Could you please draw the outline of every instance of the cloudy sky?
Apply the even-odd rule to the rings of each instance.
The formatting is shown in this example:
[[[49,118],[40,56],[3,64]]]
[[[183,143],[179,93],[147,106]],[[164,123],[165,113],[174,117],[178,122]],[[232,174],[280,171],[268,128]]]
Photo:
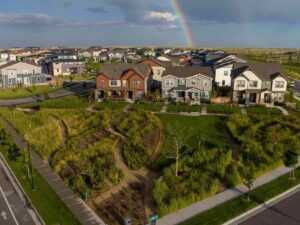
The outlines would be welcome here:
[[[186,25],[191,32],[193,40],[196,46],[234,46],[257,47],[300,47],[300,0],[181,0],[177,0],[185,20],[185,26],[181,24],[182,15],[174,8],[174,0],[0,0],[0,47],[21,46],[50,46],[59,45],[72,46],[113,45],[123,46],[132,45],[165,45],[172,46],[176,45],[187,46],[189,42],[186,33]]]

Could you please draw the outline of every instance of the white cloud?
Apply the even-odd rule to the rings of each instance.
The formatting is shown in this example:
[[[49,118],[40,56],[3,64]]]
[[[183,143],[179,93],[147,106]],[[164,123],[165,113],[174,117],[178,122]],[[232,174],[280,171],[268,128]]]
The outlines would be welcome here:
[[[151,11],[147,13],[144,17],[145,20],[162,20],[166,22],[174,22],[176,20],[176,16],[175,16],[169,12],[161,12]]]

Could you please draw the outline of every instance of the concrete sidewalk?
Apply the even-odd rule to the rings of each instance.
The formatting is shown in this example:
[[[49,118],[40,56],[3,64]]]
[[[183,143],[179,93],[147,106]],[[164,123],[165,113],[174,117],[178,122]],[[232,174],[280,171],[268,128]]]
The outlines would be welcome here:
[[[33,163],[35,167],[41,175],[62,200],[74,215],[78,219],[82,225],[104,225],[105,223],[97,216],[95,212],[90,209],[87,204],[72,191],[69,187],[65,185],[61,178],[56,174],[54,174],[50,166],[45,162],[41,158],[33,149],[29,149],[32,157]],[[11,134],[16,145],[21,148],[25,148],[27,147],[26,143],[23,139],[17,132],[6,120],[1,117],[0,120],[3,124],[8,132]]]
[[[192,217],[205,211],[215,207],[225,202],[245,194],[249,191],[245,185],[241,184],[234,188],[229,189],[206,199],[195,203],[176,212],[167,215],[159,219],[156,224],[159,225],[171,225],[178,224]],[[282,166],[265,174],[255,180],[252,190],[271,181],[291,171],[291,169]],[[300,163],[298,163],[296,167],[300,167]]]

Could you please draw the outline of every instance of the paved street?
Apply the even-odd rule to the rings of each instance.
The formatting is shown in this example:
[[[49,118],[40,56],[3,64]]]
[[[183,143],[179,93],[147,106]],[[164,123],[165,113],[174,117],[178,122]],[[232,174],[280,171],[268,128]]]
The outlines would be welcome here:
[[[4,171],[3,167],[0,164],[0,225],[34,225],[35,223],[27,210],[24,206],[24,203],[15,190],[13,186],[10,182],[7,176]]]
[[[299,225],[300,223],[300,215],[299,211],[300,205],[300,192],[297,192],[297,193],[288,198],[260,213],[246,221],[240,224],[245,225]]]

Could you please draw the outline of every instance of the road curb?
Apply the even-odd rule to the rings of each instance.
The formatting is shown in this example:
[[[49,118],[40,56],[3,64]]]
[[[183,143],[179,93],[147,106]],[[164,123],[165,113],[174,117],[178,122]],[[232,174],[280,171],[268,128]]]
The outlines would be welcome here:
[[[31,218],[35,221],[36,225],[47,225],[39,214],[37,210],[32,203],[30,199],[16,177],[2,154],[1,152],[0,154],[0,163],[3,167],[5,173],[8,177],[10,181],[18,195],[24,202],[25,203],[26,201],[30,203],[30,205],[31,209],[26,208],[28,209],[27,210],[32,217],[32,213],[30,213],[30,210],[32,210],[32,211],[36,217],[37,218]]]
[[[300,184],[299,184],[294,187],[277,196],[254,208],[232,219],[222,224],[225,225],[236,225],[241,223],[247,220],[265,210],[266,210],[274,205],[300,191]]]

